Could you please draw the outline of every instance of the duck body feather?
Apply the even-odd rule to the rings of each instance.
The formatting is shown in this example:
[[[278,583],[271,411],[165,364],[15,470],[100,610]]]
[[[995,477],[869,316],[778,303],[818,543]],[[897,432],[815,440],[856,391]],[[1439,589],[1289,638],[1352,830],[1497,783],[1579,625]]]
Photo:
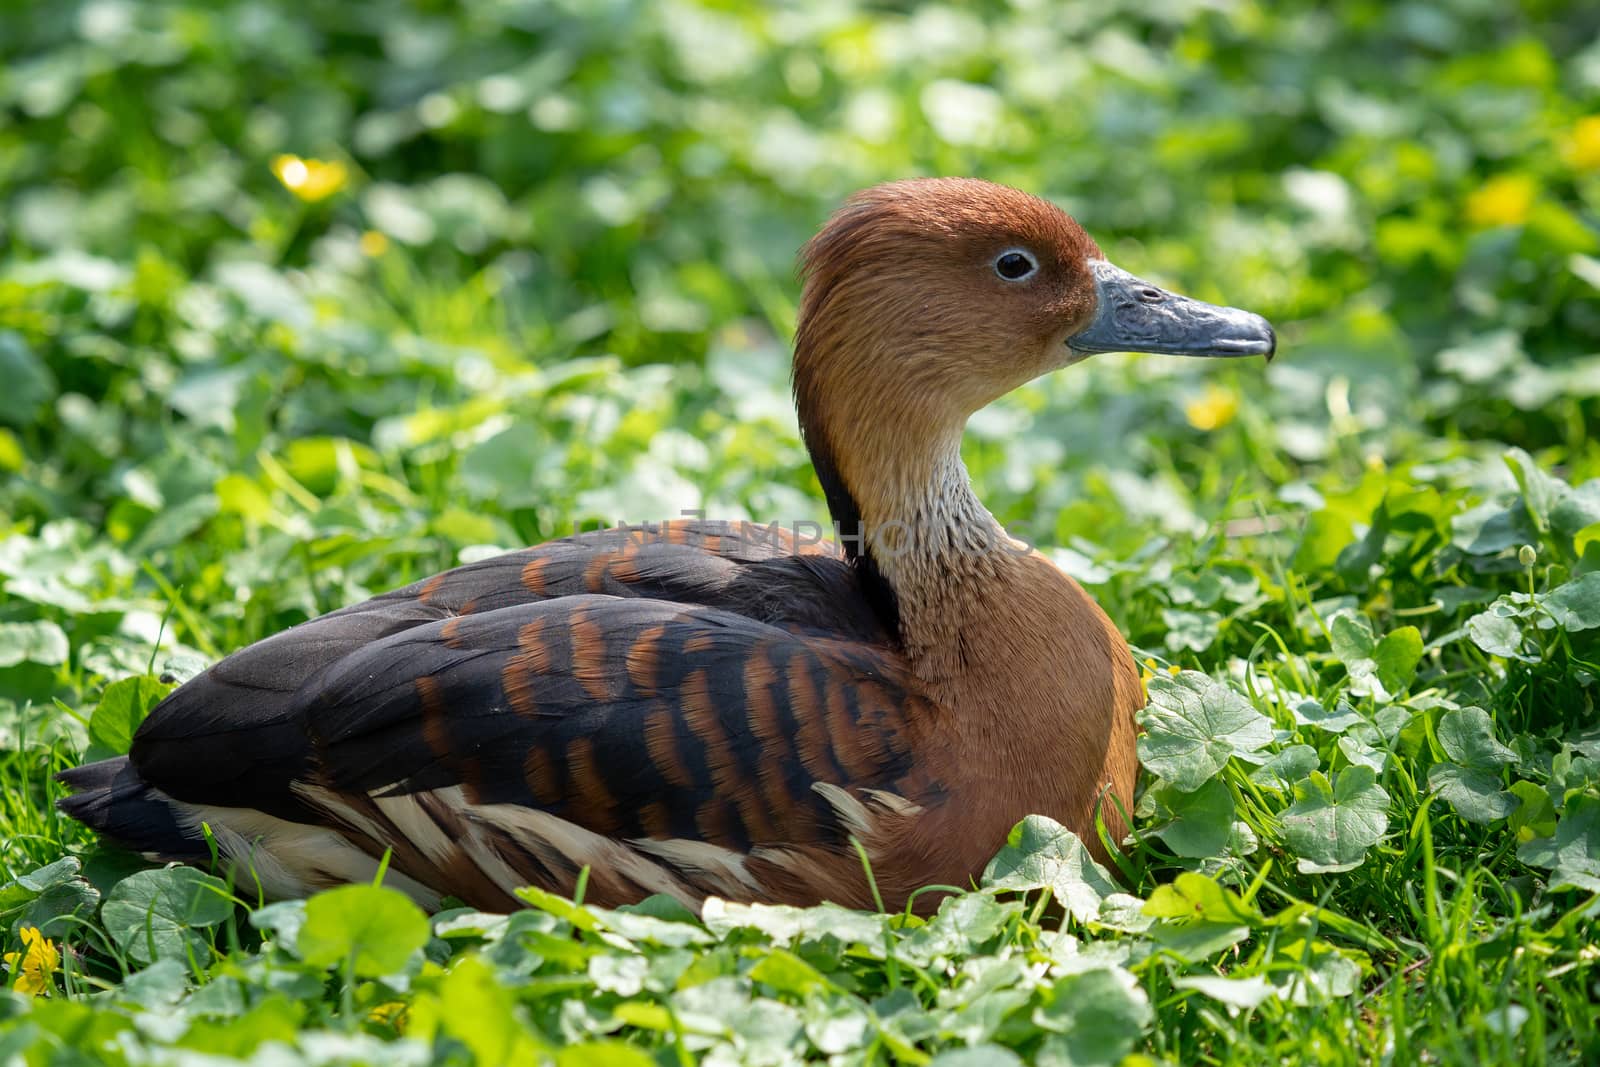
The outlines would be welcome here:
[[[602,530],[469,564],[279,633],[228,657],[170,694],[139,728],[128,756],[68,771],[65,811],[157,860],[205,861],[208,829],[244,887],[286,897],[369,876],[389,849],[392,881],[430,907],[451,896],[488,909],[516,906],[519,885],[570,893],[586,867],[588,899],[614,906],[660,891],[695,906],[708,895],[747,900],[868,905],[873,897],[851,837],[867,847],[880,889],[897,905],[924,883],[967,884],[999,842],[988,834],[964,848],[948,832],[1006,788],[1003,780],[961,773],[975,765],[943,737],[949,717],[910,670],[852,567],[831,543],[807,545],[752,525],[677,521],[649,531]],[[1028,814],[1020,797],[1005,818]]]
[[[722,524],[684,522],[648,531],[599,531],[474,563],[303,624],[233,654],[171,694],[140,727],[128,757],[67,772],[67,811],[157,859],[197,860],[208,854],[201,823],[271,896],[300,893],[347,880],[392,847],[394,869],[425,903],[449,894],[481,906],[512,906],[520,884],[570,892],[585,865],[592,899],[615,904],[660,891],[693,902],[709,894],[756,899],[821,899],[823,887],[806,888],[810,851],[837,858],[878,819],[902,818],[935,788],[916,771],[914,718],[933,712],[902,665],[848,564],[825,549]]]

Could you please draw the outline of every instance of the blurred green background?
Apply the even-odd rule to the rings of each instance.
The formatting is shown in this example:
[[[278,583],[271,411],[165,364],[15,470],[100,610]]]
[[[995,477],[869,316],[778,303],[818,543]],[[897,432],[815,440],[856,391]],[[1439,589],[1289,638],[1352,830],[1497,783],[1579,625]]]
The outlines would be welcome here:
[[[1190,294],[1263,312],[1281,328],[1282,356],[1272,367],[1110,357],[1034,385],[974,420],[967,458],[997,514],[1102,584],[1117,562],[1233,520],[1315,573],[1363,531],[1379,498],[1417,469],[1486,491],[1511,485],[1497,453],[1514,444],[1565,466],[1574,484],[1600,468],[1600,239],[1600,6],[1559,2],[946,4],[635,2],[10,2],[0,18],[0,529],[7,621],[53,618],[67,626],[81,683],[143,668],[165,616],[168,651],[213,655],[278,627],[460,559],[568,532],[578,522],[658,519],[698,506],[724,516],[822,517],[785,392],[796,249],[850,190],[913,174],[978,174],[1051,197],[1074,213],[1121,266]],[[1112,590],[1104,596],[1135,639],[1160,644],[1172,621]],[[21,669],[7,685],[17,699],[62,693],[62,674]]]

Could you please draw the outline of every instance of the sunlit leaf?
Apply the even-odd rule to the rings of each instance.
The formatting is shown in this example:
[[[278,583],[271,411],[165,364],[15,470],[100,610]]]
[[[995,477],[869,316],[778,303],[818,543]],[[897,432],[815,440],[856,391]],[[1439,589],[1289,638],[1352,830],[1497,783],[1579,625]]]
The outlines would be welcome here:
[[[1387,830],[1390,798],[1378,783],[1372,768],[1352,765],[1339,772],[1332,783],[1319,771],[1295,784],[1295,802],[1282,816],[1285,841],[1298,857],[1298,867],[1305,873],[1326,873],[1353,869],[1363,861],[1369,847],[1377,842]]]
[[[0,668],[13,666],[19,663],[30,662],[46,666],[56,666],[66,662],[69,654],[69,644],[65,632],[55,622],[41,621],[0,623]]]
[[[430,936],[426,915],[400,891],[381,886],[352,885],[321,892],[306,902],[304,922],[296,936],[296,950],[302,959],[313,966],[348,965],[359,975],[384,975],[399,971]]]
[[[1044,816],[1029,816],[1012,829],[1006,844],[987,866],[981,882],[986,888],[1017,891],[1048,889],[1078,921],[1085,922],[1095,918],[1104,897],[1118,890],[1116,884],[1089,853],[1087,848],[1075,834]]]
[[[1216,774],[1235,753],[1256,751],[1271,740],[1270,721],[1233,690],[1197,672],[1185,672],[1175,677],[1159,676],[1148,682],[1150,704],[1140,714],[1140,722],[1146,732],[1138,741],[1139,756],[1144,765],[1182,791],[1193,791]]]
[[[118,680],[107,686],[90,718],[89,731],[90,739],[108,755],[124,754],[128,751],[133,735],[148,713],[172,688],[154,677],[141,675]]]

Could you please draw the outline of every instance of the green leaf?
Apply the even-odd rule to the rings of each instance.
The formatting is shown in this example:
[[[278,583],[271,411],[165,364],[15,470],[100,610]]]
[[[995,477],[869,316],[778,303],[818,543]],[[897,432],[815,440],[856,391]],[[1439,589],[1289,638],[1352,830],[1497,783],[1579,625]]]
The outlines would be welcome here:
[[[1314,725],[1331,733],[1340,734],[1351,726],[1364,721],[1363,716],[1352,708],[1348,701],[1341,700],[1334,711],[1329,711],[1317,701],[1305,700],[1296,705],[1293,711],[1297,722],[1308,725]]]
[[[1102,968],[1071,975],[1056,983],[1032,1017],[1033,1024],[1050,1033],[1034,1062],[1040,1065],[1072,1065],[1076,1067],[1108,1066],[1120,1063],[1150,1026],[1153,1015],[1148,998],[1131,973],[1119,968]]]
[[[988,941],[995,938],[1021,912],[1022,904],[1014,899],[1002,902],[985,893],[969,893],[944,899],[933,919],[901,942],[899,955],[922,966],[928,966],[939,960],[979,955]]]
[[[1201,858],[1219,855],[1227,845],[1234,821],[1235,807],[1232,794],[1225,783],[1214,779],[1187,795],[1170,787],[1158,790],[1160,803],[1171,813],[1172,820],[1154,831],[1178,856]]]
[[[642,990],[649,971],[649,961],[644,955],[632,955],[619,953],[593,956],[589,961],[587,972],[597,989],[625,997],[637,996]]]
[[[1488,653],[1529,663],[1538,663],[1538,658],[1525,654],[1526,642],[1520,620],[1493,606],[1473,616],[1466,622],[1465,631],[1476,646]]]
[[[56,397],[58,386],[54,375],[47,364],[31,349],[21,334],[11,330],[0,330],[0,380],[5,383],[5,403],[0,404],[0,422],[23,427],[30,426]]]
[[[1291,560],[1291,568],[1302,573],[1319,573],[1333,567],[1342,550],[1351,543],[1352,531],[1350,520],[1330,509],[1322,509],[1309,514],[1301,539]]]
[[[1382,561],[1385,544],[1391,527],[1387,497],[1374,510],[1368,531],[1361,539],[1346,546],[1338,555],[1333,567],[1347,582],[1362,586],[1367,583],[1369,575],[1375,565]]]
[[[1368,767],[1380,775],[1386,767],[1389,757],[1388,752],[1369,743],[1377,738],[1374,728],[1364,724],[1362,728],[1340,737],[1337,743],[1338,751],[1349,763]]]
[[[1507,828],[1521,841],[1554,835],[1557,824],[1557,813],[1547,790],[1530,781],[1518,780],[1513,783],[1508,791],[1519,801],[1519,806],[1512,814]]]
[[[60,626],[53,622],[42,620],[0,623],[0,668],[10,667],[23,662],[30,662],[46,666],[57,666],[66,663],[70,652],[68,638]]]
[[[171,1011],[189,989],[189,972],[186,964],[176,959],[169,958],[160,960],[130,975],[123,984],[118,996],[119,1000],[151,1010]]]
[[[928,1067],[1023,1067],[1023,1062],[1013,1051],[993,1044],[983,1044],[959,1049],[948,1050],[936,1056],[928,1063]]]
[[[1174,978],[1172,983],[1175,988],[1193,990],[1220,1002],[1230,1009],[1230,1014],[1235,1014],[1240,1010],[1252,1009],[1279,993],[1277,987],[1260,975],[1236,978],[1216,975],[1192,975]]]
[[[832,984],[822,973],[805,961],[787,950],[779,948],[774,950],[760,960],[749,972],[749,980],[769,986],[779,992],[800,996],[816,990],[832,988]]]
[[[1362,970],[1358,955],[1354,958],[1325,941],[1291,938],[1278,942],[1273,958],[1273,966],[1267,972],[1267,977],[1279,987],[1280,997],[1297,1006],[1314,1005],[1331,997],[1345,997],[1354,994],[1360,987]]]
[[[1292,744],[1276,753],[1250,775],[1251,780],[1259,784],[1271,786],[1288,786],[1305,777],[1319,766],[1319,759],[1315,748],[1304,744]]]
[[[1162,621],[1167,630],[1164,640],[1165,647],[1172,652],[1187,651],[1200,652],[1210,647],[1216,640],[1223,616],[1213,611],[1189,611],[1174,609],[1162,609]]]
[[[1522,492],[1524,506],[1536,529],[1542,531],[1549,529],[1551,512],[1559,497],[1566,487],[1560,480],[1552,477],[1541,470],[1531,456],[1521,449],[1513,448],[1506,453],[1505,462],[1512,472]]]
[[[864,1004],[854,996],[837,995],[828,997],[808,997],[802,1007],[806,1035],[819,1052],[831,1056],[861,1048],[873,1039],[874,1020]]]
[[[297,935],[297,952],[304,961],[314,966],[341,965],[349,960],[357,974],[379,976],[399,972],[429,938],[429,925],[425,914],[404,894],[388,887],[352,884],[320,893],[306,901],[305,920]]]
[[[1017,824],[1008,836],[1007,843],[986,867],[981,883],[985,888],[1013,891],[1048,889],[1069,913],[1081,922],[1088,922],[1098,914],[1102,899],[1119,889],[1105,870],[1093,858],[1076,834],[1045,816],[1030,815]]]
[[[1163,951],[1191,963],[1198,963],[1214,958],[1246,940],[1250,935],[1249,927],[1241,925],[1199,921],[1160,923],[1150,928],[1147,933],[1151,941]]]
[[[1296,801],[1282,816],[1285,841],[1298,856],[1298,868],[1304,873],[1329,873],[1353,869],[1363,861],[1368,848],[1379,840],[1387,830],[1389,795],[1377,784],[1375,771],[1365,766],[1350,766],[1341,771],[1333,784],[1318,770],[1294,786]]]
[[[517,895],[531,906],[568,922],[578,929],[592,931],[599,928],[600,922],[588,908],[569,899],[533,886],[521,887],[516,891]]]
[[[1519,762],[1516,753],[1495,739],[1492,720],[1486,711],[1478,707],[1471,706],[1445,711],[1437,728],[1437,735],[1441,745],[1450,758],[1464,767],[1488,771]]]
[[[703,904],[703,920],[707,929],[723,940],[739,930],[756,930],[775,943],[814,942],[831,938],[846,946],[853,946],[868,952],[881,952],[888,916],[874,912],[865,912],[829,904],[804,909],[785,905],[743,904],[712,897]]]
[[[76,856],[67,856],[42,867],[18,876],[12,884],[34,894],[42,893],[69,883],[78,877],[81,870],[81,862]]]
[[[0,888],[0,918],[7,922],[14,937],[24,927],[36,927],[48,938],[59,938],[76,929],[81,917],[91,917],[100,900],[100,892],[81,876],[81,864],[77,857],[69,856],[18,877]]]
[[[172,687],[154,677],[141,675],[122,679],[107,686],[91,716],[89,730],[90,740],[107,755],[127,754],[134,733],[152,708],[162,700]]]
[[[1232,925],[1260,926],[1265,920],[1259,910],[1248,904],[1236,893],[1220,884],[1212,877],[1194,872],[1182,872],[1170,883],[1157,886],[1144,906],[1144,913],[1157,918],[1222,923]]]
[[[1158,886],[1144,906],[1143,914],[1161,921],[1147,932],[1152,940],[1165,951],[1196,963],[1213,956],[1244,940],[1264,919],[1256,909],[1244,903],[1240,897],[1208,876],[1192,872],[1182,872],[1172,883]]]
[[[109,892],[100,918],[114,942],[135,959],[147,963],[167,957],[184,961],[191,952],[204,959],[209,942],[200,932],[224,921],[233,913],[234,903],[224,882],[189,866],[177,866],[138,872],[118,882]]]
[[[1452,516],[1451,523],[1454,545],[1471,555],[1492,556],[1539,540],[1538,532],[1532,525],[1524,508],[1508,509],[1492,503],[1487,503]]]
[[[1562,485],[1558,498],[1550,513],[1550,523],[1553,530],[1570,538],[1576,538],[1582,531],[1600,525],[1600,478],[1595,478],[1579,486],[1569,487]],[[1581,554],[1582,548],[1575,545],[1576,550]]]
[[[1441,762],[1430,768],[1428,775],[1428,787],[1450,803],[1461,818],[1469,822],[1484,824],[1509,816],[1518,806],[1518,798],[1503,790],[1498,772],[1465,767],[1451,762]]]
[[[250,925],[268,934],[279,943],[285,945],[295,945],[305,921],[305,900],[287,900],[273,902],[250,913],[249,918]]]
[[[1146,732],[1138,741],[1138,754],[1145,766],[1181,791],[1192,792],[1216,775],[1234,754],[1257,751],[1272,739],[1271,722],[1233,689],[1197,672],[1186,671],[1175,677],[1160,674],[1148,683],[1149,705],[1139,713],[1139,722]]]
[[[1375,656],[1378,677],[1389,694],[1402,693],[1409,685],[1414,676],[1423,651],[1423,644],[1420,632],[1416,626],[1403,626],[1391,631],[1379,642]]]
[[[1591,572],[1559,587],[1542,599],[1542,605],[1562,628],[1569,632],[1577,632],[1600,627],[1600,572]]]
[[[609,1040],[583,1043],[561,1049],[556,1055],[556,1067],[657,1067],[657,1061],[643,1050],[620,1041]]]
[[[1368,618],[1354,613],[1341,613],[1332,620],[1330,629],[1333,652],[1349,673],[1352,691],[1361,694],[1370,693],[1379,699],[1386,699],[1404,690],[1413,677],[1423,649],[1420,633],[1414,626],[1400,627],[1379,640]]]
[[[1518,849],[1518,858],[1529,865],[1551,869],[1550,888],[1574,887],[1587,892],[1600,892],[1600,798],[1584,796],[1574,800],[1569,810],[1560,817],[1553,836],[1524,842]]]
[[[521,1023],[517,1015],[515,995],[480,956],[468,954],[457,958],[439,984],[437,994],[418,998],[411,1011],[413,1021],[407,1029],[408,1036],[415,1033],[425,1039],[440,1031],[466,1044],[477,1064],[516,1064],[536,1062],[546,1043]]]
[[[270,1042],[286,1047],[292,1045],[305,1018],[306,1007],[278,993],[267,996],[241,1014],[219,1021],[204,1019],[193,1021],[180,1043],[180,1047],[198,1050],[213,1059],[237,1061],[249,1057],[261,1046]]]

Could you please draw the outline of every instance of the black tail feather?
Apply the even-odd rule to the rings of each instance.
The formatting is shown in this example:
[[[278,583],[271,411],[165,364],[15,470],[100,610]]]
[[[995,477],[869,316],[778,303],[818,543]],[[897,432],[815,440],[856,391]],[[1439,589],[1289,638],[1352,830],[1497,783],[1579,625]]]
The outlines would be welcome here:
[[[59,810],[122,845],[162,861],[198,862],[206,860],[211,853],[201,832],[183,826],[171,800],[144,781],[125,755],[62,771],[56,777],[75,792],[57,801]]]

